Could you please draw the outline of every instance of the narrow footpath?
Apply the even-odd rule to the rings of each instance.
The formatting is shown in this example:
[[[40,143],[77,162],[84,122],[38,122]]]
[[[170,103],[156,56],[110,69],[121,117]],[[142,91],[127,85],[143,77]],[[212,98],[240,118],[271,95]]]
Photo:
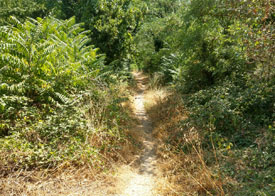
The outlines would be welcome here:
[[[146,82],[147,78],[143,74],[139,73],[135,73],[134,76],[137,83],[137,93],[134,98],[134,105],[133,105],[136,117],[139,121],[137,125],[138,126],[135,130],[141,132],[138,134],[143,136],[143,150],[141,154],[136,161],[138,164],[138,168],[136,168],[129,173],[129,170],[127,176],[126,181],[124,184],[124,191],[118,196],[153,196],[157,195],[155,192],[156,172],[157,174],[156,167],[156,157],[155,153],[156,147],[156,143],[152,136],[152,128],[153,130],[152,124],[146,113],[144,106],[144,92],[146,89]]]

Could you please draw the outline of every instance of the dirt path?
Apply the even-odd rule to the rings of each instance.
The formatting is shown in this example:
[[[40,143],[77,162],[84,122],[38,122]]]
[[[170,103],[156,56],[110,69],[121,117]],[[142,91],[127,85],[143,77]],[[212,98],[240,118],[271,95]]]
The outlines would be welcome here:
[[[131,157],[124,162],[114,163],[112,172],[104,172],[98,175],[92,168],[74,168],[58,173],[54,176],[44,174],[43,171],[32,171],[26,172],[22,176],[21,171],[3,179],[0,178],[0,196],[2,191],[6,195],[28,195],[32,196],[41,195],[51,195],[55,196],[70,195],[89,196],[93,195],[98,196],[149,196],[172,195],[163,193],[163,187],[166,187],[168,183],[162,172],[160,172],[159,161],[156,156],[157,146],[157,139],[152,136],[153,127],[151,121],[146,113],[144,103],[148,104],[151,99],[148,95],[147,84],[149,78],[140,73],[133,73],[137,84],[136,92],[134,97],[130,97],[129,106],[133,111],[134,115],[137,120],[130,123],[132,127],[127,131],[133,139],[129,143],[129,148],[125,149],[126,153],[125,157]],[[152,94],[155,95],[154,91]]]
[[[139,134],[143,136],[143,141],[142,141],[144,148],[141,155],[137,159],[138,164],[138,168],[123,171],[121,175],[124,180],[124,189],[120,195],[121,196],[151,196],[156,195],[155,191],[156,173],[157,173],[156,168],[156,157],[155,153],[156,147],[156,143],[152,136],[152,124],[146,113],[144,106],[144,92],[146,89],[146,82],[147,78],[140,73],[135,73],[134,76],[137,83],[137,93],[134,98],[134,106],[135,114],[139,122],[136,131],[140,132]]]

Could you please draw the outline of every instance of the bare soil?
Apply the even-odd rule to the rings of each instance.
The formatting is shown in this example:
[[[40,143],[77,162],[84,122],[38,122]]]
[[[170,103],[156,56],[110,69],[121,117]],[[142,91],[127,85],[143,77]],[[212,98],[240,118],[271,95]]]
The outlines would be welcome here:
[[[146,113],[144,106],[144,92],[146,89],[146,85],[148,78],[141,73],[133,73],[137,84],[137,92],[134,98],[133,103],[133,107],[135,115],[138,120],[135,130],[140,137],[142,143],[143,149],[141,154],[137,156],[136,161],[135,167],[128,166],[128,170],[126,165],[124,169],[120,169],[119,180],[121,184],[121,191],[120,196],[151,196],[156,195],[156,177],[158,173],[156,167],[156,155],[155,153],[157,144],[154,140],[152,136],[152,124]]]

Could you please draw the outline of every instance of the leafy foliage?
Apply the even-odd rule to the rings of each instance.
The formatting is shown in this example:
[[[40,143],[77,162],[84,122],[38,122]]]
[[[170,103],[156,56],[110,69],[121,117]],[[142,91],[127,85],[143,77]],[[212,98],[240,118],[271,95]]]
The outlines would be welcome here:
[[[89,163],[95,165],[101,165],[101,159],[99,153],[100,147],[107,150],[123,138],[116,121],[122,120],[127,117],[121,114],[121,109],[117,106],[119,98],[117,94],[114,94],[115,88],[107,88],[97,83],[105,84],[104,79],[108,78],[105,72],[104,63],[104,56],[97,54],[97,49],[88,44],[91,40],[87,37],[88,32],[83,30],[82,25],[75,23],[75,17],[64,21],[52,18],[38,19],[29,19],[23,23],[12,17],[14,24],[1,27],[0,54],[0,95],[0,108],[1,112],[0,119],[1,144],[0,149],[1,156],[0,163],[5,168],[43,166],[52,167],[64,161],[69,163],[80,164]],[[90,139],[96,135],[103,141],[96,144]],[[91,121],[89,116],[90,111],[97,118]],[[89,100],[93,100],[99,104],[95,107]],[[117,140],[105,140],[100,137],[109,138],[117,138]],[[113,120],[109,113],[117,117]],[[106,99],[109,95],[111,99]],[[94,112],[102,112],[97,114]]]
[[[2,0],[0,3],[0,25],[3,24],[7,24],[7,22],[10,16],[16,16],[18,19],[23,20],[27,18],[25,17],[38,17],[45,16],[47,9],[45,5],[43,0],[20,0],[16,1],[12,0]]]
[[[157,72],[163,77],[163,81],[174,85],[177,91],[182,93],[184,103],[189,112],[189,119],[178,125],[188,129],[194,128],[201,130],[200,134],[203,139],[202,146],[209,152],[213,151],[212,141],[217,152],[223,167],[219,172],[223,173],[223,169],[232,174],[231,177],[235,178],[244,187],[234,189],[234,195],[240,191],[242,195],[272,195],[272,180],[269,175],[273,172],[272,168],[274,151],[270,150],[275,143],[265,137],[274,138],[274,90],[275,86],[274,73],[274,41],[272,37],[274,22],[274,2],[268,1],[243,1],[209,0],[204,1],[194,0],[185,2],[181,1],[181,8],[146,23],[142,27],[136,39],[140,47],[139,53],[141,63],[144,69],[153,75]],[[231,164],[239,168],[238,161],[243,161],[249,165],[242,174],[237,175],[238,169],[226,166],[231,157],[235,162]],[[266,141],[261,144],[260,151],[258,143],[259,140]],[[260,159],[267,165],[263,169]],[[183,142],[182,149],[188,148]],[[259,154],[266,154],[265,158]],[[258,171],[252,174],[251,170]],[[251,152],[251,157],[246,154]]]
[[[179,13],[182,5],[182,1],[167,1],[157,0],[155,1],[146,1],[147,10],[144,13],[144,22],[137,34],[134,38],[137,48],[136,57],[139,63],[139,67],[143,68],[145,72],[151,73],[160,71],[164,73],[165,71],[165,77],[169,77],[167,73],[168,69],[164,70],[163,68],[167,62],[166,56],[172,52],[170,50],[171,46],[169,42],[175,41],[175,36],[170,33],[176,31],[181,23],[181,18],[180,20]],[[167,83],[167,78],[165,78],[165,79]]]
[[[128,79],[130,68],[138,64],[140,68],[152,75],[151,88],[170,83],[181,95],[183,103],[188,111],[189,118],[178,124],[179,130],[200,130],[201,144],[207,153],[212,154],[206,162],[211,165],[214,154],[219,164],[216,174],[235,180],[236,184],[228,185],[225,189],[235,195],[273,195],[274,173],[274,90],[275,86],[274,55],[274,2],[269,0],[256,1],[252,0],[241,1],[225,0],[194,0],[190,1],[172,0],[111,0],[64,0],[60,1],[50,0],[1,0],[0,6],[0,62],[0,166],[8,170],[22,167],[29,168],[37,166],[52,167],[61,163],[90,164],[97,168],[106,165],[102,154],[111,152],[118,148],[125,136],[120,126],[128,119],[119,104],[122,100],[119,92],[120,80]],[[183,133],[176,133],[175,141],[170,141],[173,150],[188,153],[188,144],[184,144]]]
[[[124,0],[115,0],[111,1],[101,0],[96,0],[88,1],[84,0],[78,1],[73,1],[67,0],[62,2],[62,7],[65,17],[70,17],[75,14],[78,22],[85,22],[85,28],[91,30],[92,43],[99,48],[101,52],[106,54],[106,58],[107,64],[113,63],[111,65],[119,68],[123,65],[120,63],[126,59],[131,60],[133,57],[133,52],[135,48],[133,44],[133,34],[135,34],[139,26],[142,19],[142,13],[140,9],[136,6],[136,1]]]

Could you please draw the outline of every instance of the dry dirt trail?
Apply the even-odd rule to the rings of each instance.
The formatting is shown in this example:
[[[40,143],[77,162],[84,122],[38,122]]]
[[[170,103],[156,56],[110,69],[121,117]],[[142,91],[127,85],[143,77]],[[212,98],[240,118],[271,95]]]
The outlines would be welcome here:
[[[61,171],[54,176],[48,175],[42,170],[41,172],[31,171],[25,173],[21,176],[21,171],[6,178],[0,179],[0,196],[3,190],[5,196],[23,196],[27,195],[32,196],[83,196],[167,196],[171,196],[173,191],[170,187],[167,179],[159,167],[160,160],[157,157],[157,149],[159,146],[156,138],[153,137],[153,129],[152,122],[146,112],[144,104],[151,100],[148,96],[147,84],[149,79],[143,74],[139,72],[133,74],[135,78],[137,85],[134,96],[129,96],[129,107],[133,112],[135,120],[131,123],[131,127],[128,133],[132,136],[134,142],[129,144],[129,148],[125,150],[130,158],[123,162],[119,162],[120,165],[114,163],[112,172],[98,174],[92,170],[85,168],[68,170],[64,172]],[[163,188],[169,186],[169,194],[163,192]],[[93,176],[91,179],[89,176]],[[33,179],[31,181],[27,179]]]
[[[123,196],[154,196],[158,195],[155,190],[156,186],[156,181],[158,174],[156,167],[156,157],[155,152],[157,143],[152,136],[152,124],[146,113],[144,106],[144,92],[146,89],[146,82],[147,78],[141,73],[133,73],[137,84],[137,93],[134,97],[134,101],[133,106],[136,116],[139,121],[135,130],[136,131],[140,132],[139,135],[142,135],[143,150],[141,154],[137,157],[138,167],[129,169],[122,170],[120,175],[123,182],[123,188],[121,188],[121,193],[116,195]]]

